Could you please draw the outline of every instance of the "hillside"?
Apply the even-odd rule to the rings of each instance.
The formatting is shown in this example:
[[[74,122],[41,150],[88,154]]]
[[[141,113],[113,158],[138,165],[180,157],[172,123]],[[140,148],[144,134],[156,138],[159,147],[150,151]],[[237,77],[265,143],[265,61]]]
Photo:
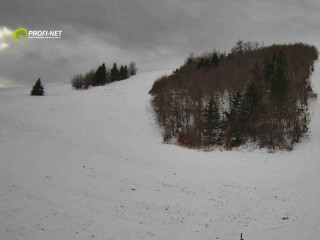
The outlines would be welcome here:
[[[129,239],[133,240],[152,239],[217,239],[224,240],[239,239],[241,231],[245,240],[264,239],[317,240],[320,235],[320,187],[320,164],[318,158],[320,154],[320,111],[319,99],[311,104],[310,140],[301,142],[292,152],[282,151],[271,154],[263,150],[218,152],[204,152],[162,143],[162,137],[156,124],[150,103],[151,97],[148,93],[155,79],[170,71],[139,74],[127,80],[84,91],[75,91],[69,86],[45,86],[47,97],[29,97],[29,89],[0,89],[0,150],[1,154],[0,183],[0,239],[10,240],[19,239],[45,240],[60,239],[102,239]],[[317,62],[312,79],[314,92],[320,92],[320,67]]]

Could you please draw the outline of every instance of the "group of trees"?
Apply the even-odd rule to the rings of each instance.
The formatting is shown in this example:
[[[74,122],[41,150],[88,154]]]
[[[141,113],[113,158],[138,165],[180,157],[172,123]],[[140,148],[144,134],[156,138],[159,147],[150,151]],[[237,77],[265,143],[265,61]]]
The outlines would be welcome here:
[[[100,86],[116,81],[118,81],[126,79],[133,75],[136,75],[137,71],[136,62],[132,62],[128,65],[130,66],[125,65],[121,65],[119,69],[116,62],[113,64],[112,68],[107,68],[104,63],[97,68],[97,70],[92,70],[88,72],[84,75],[80,74],[74,76],[71,80],[72,87],[76,89],[87,89],[91,86]]]
[[[218,66],[219,62],[224,60],[225,55],[222,53],[220,53],[216,51],[209,53],[204,54],[198,58],[197,68],[206,67],[214,67]],[[188,61],[191,61],[191,59],[190,57]]]
[[[239,40],[231,50],[231,53],[242,52],[251,51],[256,50],[260,48],[260,46],[259,42],[249,42],[251,41],[244,42],[243,40]],[[262,48],[264,44],[262,42]]]
[[[316,47],[300,43],[285,45],[260,46],[255,43],[244,43],[240,40],[228,55],[215,52],[197,57],[190,56],[182,67],[169,76],[164,76],[157,80],[150,91],[153,97],[152,102],[157,121],[162,128],[164,141],[177,141],[178,144],[189,147],[204,148],[221,145],[228,149],[241,145],[250,140],[254,141],[262,147],[292,150],[294,143],[299,142],[308,131],[309,117],[309,100],[315,96],[310,84],[310,76],[313,70],[313,63],[319,57]],[[215,55],[217,64],[212,64]],[[209,64],[203,64],[207,58]]]

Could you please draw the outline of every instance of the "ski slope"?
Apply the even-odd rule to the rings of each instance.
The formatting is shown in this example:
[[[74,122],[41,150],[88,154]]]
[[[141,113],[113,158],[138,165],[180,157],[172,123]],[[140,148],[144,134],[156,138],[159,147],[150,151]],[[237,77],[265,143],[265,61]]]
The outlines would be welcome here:
[[[22,239],[39,240],[104,239],[131,240],[156,239],[181,239],[185,240],[204,239],[239,239],[242,232],[245,240],[299,240],[303,239],[316,240],[320,239],[320,132],[319,99],[311,106],[312,118],[310,139],[296,146],[294,151],[271,154],[264,150],[244,150],[204,152],[163,144],[159,128],[155,124],[148,93],[155,79],[166,72],[141,73],[127,80],[84,91],[73,91],[69,85],[59,86],[45,86],[47,97],[30,97],[28,89],[0,89],[0,240]],[[318,62],[312,77],[315,91],[320,92],[320,75]]]

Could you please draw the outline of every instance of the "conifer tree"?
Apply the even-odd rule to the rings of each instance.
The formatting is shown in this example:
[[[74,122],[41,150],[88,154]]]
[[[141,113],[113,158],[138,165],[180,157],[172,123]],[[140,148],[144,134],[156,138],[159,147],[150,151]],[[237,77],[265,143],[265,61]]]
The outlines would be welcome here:
[[[217,66],[219,63],[219,57],[217,52],[214,52],[214,53],[211,58],[211,63],[213,66]]]
[[[124,67],[122,64],[119,71],[119,80],[121,80],[125,79],[124,72]]]
[[[230,99],[230,104],[229,111],[225,113],[227,120],[226,118],[225,126],[226,130],[227,144],[233,147],[233,146],[237,146],[241,143],[242,139],[242,135],[239,126],[239,121],[241,114],[242,110],[241,106],[242,98],[241,92],[237,91],[234,97],[235,98]]]
[[[211,98],[205,109],[203,113],[204,131],[204,136],[209,144],[215,144],[219,140],[221,127],[220,116],[218,108],[214,100]]]
[[[270,88],[271,95],[281,100],[286,94],[288,87],[288,80],[286,76],[286,71],[287,63],[285,55],[280,51],[280,52],[274,54],[271,60],[268,57],[264,62],[264,79],[267,84]]]
[[[117,69],[117,65],[118,64],[114,63],[110,73],[110,82],[114,82],[114,81],[118,80],[119,74],[118,67]]]
[[[284,55],[281,51],[276,54],[276,64],[274,81],[272,82],[271,83],[271,92],[273,95],[277,95],[281,98],[283,98],[286,94],[288,87],[288,83],[289,83],[286,75],[286,71],[287,63],[285,55]]]
[[[34,96],[43,96],[45,92],[44,93],[44,88],[41,82],[40,77],[35,83],[31,91],[31,95]]]
[[[126,80],[129,76],[128,72],[128,68],[126,64],[124,67],[124,77]]]
[[[103,67],[99,66],[95,73],[95,76],[93,81],[92,86],[98,86],[100,85],[101,77],[101,73],[102,69],[101,68]]]
[[[271,79],[273,78],[273,74],[274,70],[273,64],[269,58],[265,58],[267,59],[264,59],[264,66],[263,73],[263,77],[267,85],[270,86]]]
[[[104,63],[102,65],[98,67],[97,72],[96,70],[94,81],[92,85],[95,86],[103,85],[107,83],[107,70]]]
[[[258,104],[261,101],[263,94],[262,86],[261,86],[257,84],[253,81],[252,81],[247,85],[241,104],[239,120],[241,121],[245,121],[249,120],[251,114],[255,111]]]
[[[239,117],[241,111],[241,107],[242,97],[240,92],[238,91],[237,91],[234,97],[230,99],[229,107],[229,111],[227,112],[225,112],[226,118],[227,116],[227,121],[232,122],[237,121]]]
[[[100,74],[99,76],[100,80],[99,78],[100,85],[105,85],[107,82],[107,70],[105,66],[105,63],[103,63],[100,70]]]

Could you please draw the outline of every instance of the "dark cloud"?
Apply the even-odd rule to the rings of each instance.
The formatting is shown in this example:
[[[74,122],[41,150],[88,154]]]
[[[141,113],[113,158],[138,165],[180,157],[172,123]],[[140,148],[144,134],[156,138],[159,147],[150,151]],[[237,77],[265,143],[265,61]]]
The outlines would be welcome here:
[[[104,62],[109,66],[114,61],[124,64],[132,60],[136,61],[141,71],[168,69],[172,69],[182,64],[186,56],[193,52],[197,53],[215,48],[228,51],[236,41],[240,39],[265,42],[265,44],[301,41],[316,44],[320,35],[318,29],[320,22],[319,12],[320,8],[320,3],[313,0],[275,0],[267,1],[245,0],[218,1],[202,0],[197,1],[187,0],[121,0],[113,1],[91,0],[62,0],[58,1],[46,0],[32,0],[26,1],[18,0],[4,1],[0,0],[0,29],[4,27],[12,30],[21,27],[31,30],[63,30],[62,39],[56,40],[36,40],[32,39],[14,40],[9,36],[0,38],[0,82],[13,82],[31,85],[38,76],[42,77],[44,82],[67,81],[75,74],[89,70]]]

